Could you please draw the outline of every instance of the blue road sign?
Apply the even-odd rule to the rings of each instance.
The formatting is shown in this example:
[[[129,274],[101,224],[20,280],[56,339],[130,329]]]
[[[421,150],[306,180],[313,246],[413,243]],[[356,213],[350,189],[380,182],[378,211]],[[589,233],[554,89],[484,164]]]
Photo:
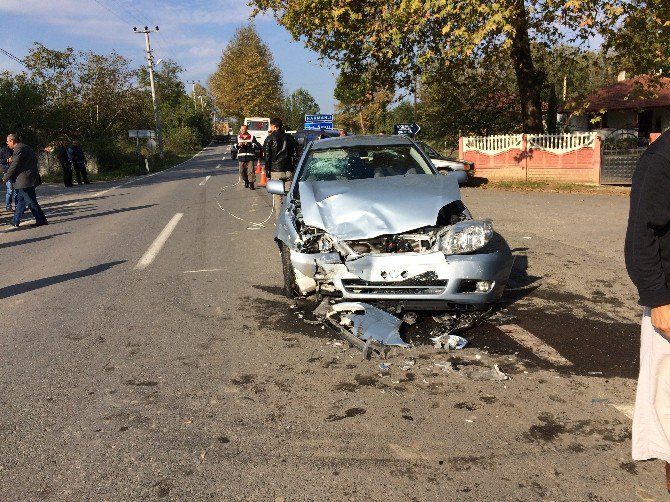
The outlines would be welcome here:
[[[305,122],[304,127],[304,129],[309,130],[334,129],[333,128],[333,123],[332,121],[330,122]]]
[[[333,122],[333,116],[332,114],[328,115],[324,114],[318,114],[314,115],[305,115],[304,119],[305,123],[320,122]]]
[[[419,125],[415,123],[405,123],[401,124],[394,124],[394,134],[414,135],[418,133],[421,129]]]

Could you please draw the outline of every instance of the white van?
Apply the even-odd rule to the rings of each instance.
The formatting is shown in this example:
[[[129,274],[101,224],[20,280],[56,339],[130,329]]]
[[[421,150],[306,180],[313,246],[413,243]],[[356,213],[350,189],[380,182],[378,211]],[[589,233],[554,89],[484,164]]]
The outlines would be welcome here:
[[[256,117],[248,117],[244,119],[244,124],[247,125],[248,131],[251,135],[255,137],[258,142],[263,146],[264,142],[268,135],[270,130],[270,118]]]

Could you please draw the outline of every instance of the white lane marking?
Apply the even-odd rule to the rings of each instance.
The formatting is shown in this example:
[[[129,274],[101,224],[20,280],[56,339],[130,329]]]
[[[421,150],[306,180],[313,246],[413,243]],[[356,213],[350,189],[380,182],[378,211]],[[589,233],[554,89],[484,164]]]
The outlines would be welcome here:
[[[194,273],[213,272],[221,271],[224,269],[216,268],[214,269],[209,269],[193,270],[185,271],[182,273]]]
[[[537,356],[558,366],[572,366],[571,362],[562,356],[552,347],[541,340],[531,333],[517,325],[512,324],[500,326],[497,328],[509,336],[517,342],[530,350]]]
[[[206,176],[204,180],[201,182],[200,182],[199,186],[204,186],[206,183],[211,177],[211,175],[207,175],[209,176]]]
[[[154,241],[142,257],[134,268],[137,270],[142,270],[151,264],[173,231],[180,220],[183,216],[183,213],[176,213]]]
[[[634,409],[634,405],[632,404],[622,404],[612,403],[611,406],[612,406],[627,417],[632,420],[633,418]]]

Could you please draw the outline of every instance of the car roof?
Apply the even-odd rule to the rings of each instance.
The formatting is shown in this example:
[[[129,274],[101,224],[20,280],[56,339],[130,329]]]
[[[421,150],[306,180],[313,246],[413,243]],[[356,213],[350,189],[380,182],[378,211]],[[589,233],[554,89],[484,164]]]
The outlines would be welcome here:
[[[413,141],[406,136],[396,135],[356,135],[330,138],[325,138],[313,143],[312,150],[323,150],[333,148],[367,146],[414,145]]]

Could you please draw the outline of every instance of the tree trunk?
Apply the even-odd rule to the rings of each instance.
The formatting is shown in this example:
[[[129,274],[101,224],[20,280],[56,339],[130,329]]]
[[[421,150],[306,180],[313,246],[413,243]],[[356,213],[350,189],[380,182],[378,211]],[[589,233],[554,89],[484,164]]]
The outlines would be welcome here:
[[[364,123],[362,111],[359,111],[359,119],[361,128],[361,132],[364,136],[366,133],[366,129]]]
[[[528,28],[527,15],[524,0],[513,0],[512,5],[515,28],[515,32],[511,41],[511,57],[517,80],[521,104],[521,109],[523,124],[523,133],[543,133],[541,101],[541,93],[543,78],[535,71],[533,63]]]

